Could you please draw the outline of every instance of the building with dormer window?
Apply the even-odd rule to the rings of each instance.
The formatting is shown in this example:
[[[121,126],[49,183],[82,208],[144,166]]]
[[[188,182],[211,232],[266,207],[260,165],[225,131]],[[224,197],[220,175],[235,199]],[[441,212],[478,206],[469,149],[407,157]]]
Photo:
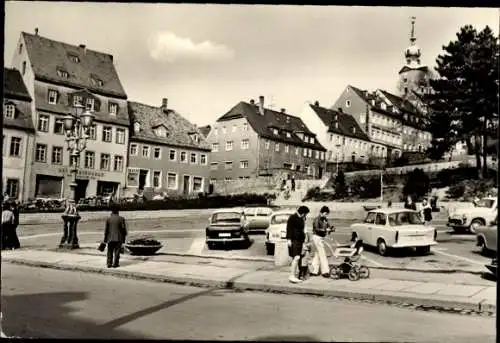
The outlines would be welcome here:
[[[210,148],[200,130],[174,110],[168,107],[168,99],[164,98],[160,107],[152,106],[130,101],[128,105],[131,124],[131,129],[128,157],[129,162],[127,170],[127,195],[142,194],[151,199],[155,194],[180,195],[186,196],[208,191],[209,169],[210,162],[209,158]]]
[[[299,178],[321,178],[324,172],[325,152],[326,150],[317,139],[316,134],[311,131],[300,118],[290,115],[283,108],[279,112],[264,107],[264,97],[260,95],[258,104],[253,101],[239,103],[214,123],[207,137],[212,149],[210,170],[212,183],[254,178],[261,176],[275,176],[279,173],[290,175],[295,175]]]
[[[31,105],[32,99],[28,92],[20,74],[19,70],[14,69],[4,68],[4,89],[3,112],[3,149],[2,153],[3,165],[2,179],[3,187],[3,194],[7,194],[12,199],[16,199],[20,201],[25,201],[29,196],[29,181],[31,167],[34,136],[34,128],[31,115]]]
[[[32,197],[51,198],[67,197],[70,193],[71,172],[69,166],[69,159],[63,126],[63,118],[68,112],[72,112],[74,104],[82,104],[88,110],[95,114],[95,122],[87,142],[87,148],[81,155],[78,167],[76,195],[77,199],[98,195],[111,195],[119,197],[125,182],[124,168],[127,164],[128,133],[129,123],[126,95],[115,68],[112,55],[88,49],[85,45],[76,46],[39,36],[37,29],[34,34],[22,32],[11,64],[19,70],[29,93],[34,100],[31,105],[32,120],[35,127],[35,140],[33,148],[33,158],[30,177],[26,184]]]

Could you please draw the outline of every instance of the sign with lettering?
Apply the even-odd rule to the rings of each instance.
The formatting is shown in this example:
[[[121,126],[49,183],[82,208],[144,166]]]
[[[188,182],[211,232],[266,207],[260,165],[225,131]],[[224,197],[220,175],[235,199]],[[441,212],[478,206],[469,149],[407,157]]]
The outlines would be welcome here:
[[[95,170],[85,169],[78,169],[77,172],[77,177],[85,177],[94,179],[97,178],[102,177],[104,176],[104,172]],[[62,167],[64,168],[59,168],[59,172],[70,175],[72,174],[72,170],[71,169],[67,167]]]

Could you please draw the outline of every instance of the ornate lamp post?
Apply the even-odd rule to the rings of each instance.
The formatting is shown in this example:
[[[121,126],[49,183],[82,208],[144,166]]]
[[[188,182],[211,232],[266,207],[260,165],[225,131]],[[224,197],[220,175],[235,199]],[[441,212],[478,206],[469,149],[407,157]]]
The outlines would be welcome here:
[[[64,127],[67,145],[67,149],[70,153],[70,160],[69,167],[73,176],[70,186],[71,190],[71,194],[69,200],[73,205],[68,207],[62,217],[64,224],[64,234],[60,243],[60,247],[74,249],[79,248],[77,233],[77,224],[80,218],[76,208],[76,188],[77,186],[76,179],[78,168],[78,163],[81,152],[86,148],[87,142],[89,135],[89,130],[93,123],[94,119],[94,115],[88,110],[84,112],[84,106],[80,104],[75,104],[73,113],[68,113],[64,118]]]

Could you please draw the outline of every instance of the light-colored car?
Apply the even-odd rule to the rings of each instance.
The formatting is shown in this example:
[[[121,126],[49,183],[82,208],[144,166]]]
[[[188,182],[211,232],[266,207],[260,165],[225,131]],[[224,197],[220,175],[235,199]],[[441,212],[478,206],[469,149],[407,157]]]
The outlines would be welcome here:
[[[248,247],[250,246],[251,242],[248,235],[248,223],[242,209],[224,209],[215,211],[210,217],[208,226],[206,228],[206,242],[209,249],[214,249],[219,243],[223,245],[240,243]]]
[[[264,232],[269,226],[270,218],[273,211],[271,208],[263,206],[257,206],[255,207],[248,207],[244,208],[244,212],[248,222],[248,228],[250,232]]]
[[[475,205],[473,204],[470,206],[463,208],[456,209],[450,213],[448,220],[447,226],[452,227],[454,231],[467,230],[473,233],[475,233],[478,227],[487,225],[494,220],[497,214],[498,199],[495,197],[487,197],[478,201]]]
[[[278,242],[282,241],[286,241],[286,230],[287,222],[290,216],[297,211],[291,210],[282,210],[273,213],[270,217],[270,224],[266,231],[266,239],[265,243],[266,247],[266,251],[268,255],[274,255],[275,245]]]
[[[497,252],[497,247],[498,225],[497,217],[492,221],[489,226],[481,226],[476,229],[476,245],[482,248],[481,249],[483,254],[487,254],[490,252]]]
[[[379,254],[383,256],[387,254],[388,249],[409,248],[416,248],[420,253],[425,254],[429,253],[431,246],[436,245],[437,232],[435,228],[424,224],[418,211],[390,208],[372,210],[368,212],[363,223],[352,224],[351,227],[353,233],[357,238],[362,240],[365,245],[373,246],[377,248]]]

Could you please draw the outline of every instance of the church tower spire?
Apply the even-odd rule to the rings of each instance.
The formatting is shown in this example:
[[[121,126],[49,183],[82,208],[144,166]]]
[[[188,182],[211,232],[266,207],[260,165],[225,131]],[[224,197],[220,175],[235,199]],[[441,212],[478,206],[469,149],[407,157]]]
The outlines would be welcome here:
[[[410,42],[410,46],[405,50],[405,54],[406,62],[407,66],[411,68],[418,68],[420,65],[420,61],[421,53],[420,48],[416,45],[416,41],[417,39],[415,33],[415,27],[416,17],[411,17],[411,27]]]

